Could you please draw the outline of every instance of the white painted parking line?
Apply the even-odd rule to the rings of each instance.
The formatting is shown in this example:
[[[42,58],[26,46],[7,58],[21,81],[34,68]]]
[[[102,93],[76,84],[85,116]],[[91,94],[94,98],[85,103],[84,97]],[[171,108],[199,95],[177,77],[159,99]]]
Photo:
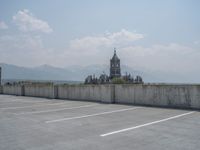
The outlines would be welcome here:
[[[104,112],[100,113],[98,113],[87,115],[75,117],[65,118],[53,120],[46,121],[46,123],[52,123],[64,121],[78,119],[90,117],[103,115],[108,114],[120,112],[132,110],[137,109],[142,107],[133,107],[135,108],[130,108],[117,110]]]
[[[69,110],[81,108],[94,107],[92,106],[100,105],[98,104],[92,104],[90,105],[85,105],[73,107],[64,108],[56,109],[47,110],[41,111],[27,112],[19,113],[15,113],[15,115],[19,115],[30,114],[37,114],[41,113],[54,112],[66,110]]]
[[[0,110],[5,110],[10,109],[8,110],[12,109],[16,109],[27,108],[31,108],[37,106],[42,106],[55,105],[68,104],[70,103],[67,102],[60,102],[62,103],[57,103],[45,104],[33,105],[29,106],[15,107],[8,107],[0,108]]]
[[[155,121],[140,125],[132,127],[119,130],[111,132],[104,134],[99,135],[103,137],[119,133],[128,131],[136,129],[147,126],[155,124],[166,121],[178,118],[184,116],[194,113],[194,111],[190,112],[182,114],[167,118]]]

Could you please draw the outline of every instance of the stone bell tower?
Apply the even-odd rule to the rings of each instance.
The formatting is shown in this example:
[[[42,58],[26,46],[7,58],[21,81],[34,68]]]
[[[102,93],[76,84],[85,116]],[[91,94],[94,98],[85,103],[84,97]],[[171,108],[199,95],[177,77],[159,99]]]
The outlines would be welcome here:
[[[120,60],[117,55],[116,52],[116,48],[114,48],[114,54],[111,60],[110,61],[110,76],[111,80],[112,78],[121,77],[120,61]]]

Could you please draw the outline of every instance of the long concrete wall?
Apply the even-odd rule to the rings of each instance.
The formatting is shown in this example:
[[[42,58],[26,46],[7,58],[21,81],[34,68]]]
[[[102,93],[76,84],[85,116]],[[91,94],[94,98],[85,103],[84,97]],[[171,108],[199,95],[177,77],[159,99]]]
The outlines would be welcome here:
[[[185,85],[155,84],[143,84],[141,85],[116,85],[115,88],[115,102],[118,103],[136,104],[141,105],[146,105],[157,106],[168,107],[189,108],[200,109],[200,85]]]
[[[3,86],[0,85],[0,94],[3,94]]]
[[[118,84],[112,85],[61,85],[55,86],[51,84],[35,84],[31,85],[17,86],[6,85],[2,86],[2,93],[5,94],[19,95],[50,98],[65,99],[77,100],[88,101],[105,102],[110,103],[121,103],[141,105],[158,106],[166,107],[170,107],[189,108],[200,109],[200,85],[187,85],[155,84],[133,84],[135,85],[128,84],[116,85]]]
[[[113,85],[61,85],[59,86],[58,87],[58,98],[63,99],[83,100],[92,101],[103,102],[107,102],[109,103],[113,101]]]
[[[5,94],[14,95],[21,96],[22,94],[22,90],[21,86],[17,85],[6,85],[2,86],[2,93]]]
[[[24,85],[24,95],[26,96],[39,97],[50,98],[54,98],[54,88],[53,84],[34,84],[32,85]]]

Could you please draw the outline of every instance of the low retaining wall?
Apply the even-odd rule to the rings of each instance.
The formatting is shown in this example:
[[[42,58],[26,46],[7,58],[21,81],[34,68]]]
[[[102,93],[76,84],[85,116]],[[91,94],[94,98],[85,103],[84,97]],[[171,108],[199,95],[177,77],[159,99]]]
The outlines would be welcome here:
[[[0,94],[3,94],[3,86],[0,85]]]
[[[112,103],[121,103],[141,105],[157,106],[166,107],[190,108],[195,109],[200,109],[200,85],[183,85],[161,84],[126,84],[118,85],[120,84],[110,85],[61,85],[55,86],[52,84],[35,84],[31,85],[17,86],[6,85],[2,86],[2,93],[5,94],[28,96],[39,97],[51,98],[66,99],[77,100],[90,101]],[[1,87],[0,90],[1,93]]]
[[[2,86],[2,93],[5,94],[14,95],[21,96],[22,94],[22,90],[21,86],[17,85],[6,85]]]
[[[61,85],[59,86],[58,87],[58,92],[57,97],[60,99],[65,99],[82,100],[92,101],[101,102],[105,102],[109,103],[113,102],[113,85]]]
[[[115,88],[115,102],[118,103],[136,104],[141,105],[159,106],[166,107],[190,108],[199,109],[200,109],[200,85],[185,85],[155,84],[143,84],[141,85],[116,85]]]
[[[24,96],[40,97],[49,98],[54,98],[54,88],[53,84],[47,85],[49,84],[45,85],[47,84],[35,84],[31,85],[24,85]]]

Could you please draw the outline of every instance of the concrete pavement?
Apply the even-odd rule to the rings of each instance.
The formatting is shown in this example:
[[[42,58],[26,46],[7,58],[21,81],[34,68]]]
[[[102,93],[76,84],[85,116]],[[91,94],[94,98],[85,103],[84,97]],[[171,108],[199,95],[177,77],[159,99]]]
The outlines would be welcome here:
[[[57,150],[84,150],[82,149],[91,150],[100,150],[104,149],[109,150],[130,150],[134,149],[141,150],[148,150],[152,149],[157,150],[164,149],[179,150],[195,150],[200,148],[200,112],[187,110],[146,107],[140,107],[131,105],[105,104],[90,102],[63,100],[27,97],[0,95],[0,150],[50,150],[48,149]]]

